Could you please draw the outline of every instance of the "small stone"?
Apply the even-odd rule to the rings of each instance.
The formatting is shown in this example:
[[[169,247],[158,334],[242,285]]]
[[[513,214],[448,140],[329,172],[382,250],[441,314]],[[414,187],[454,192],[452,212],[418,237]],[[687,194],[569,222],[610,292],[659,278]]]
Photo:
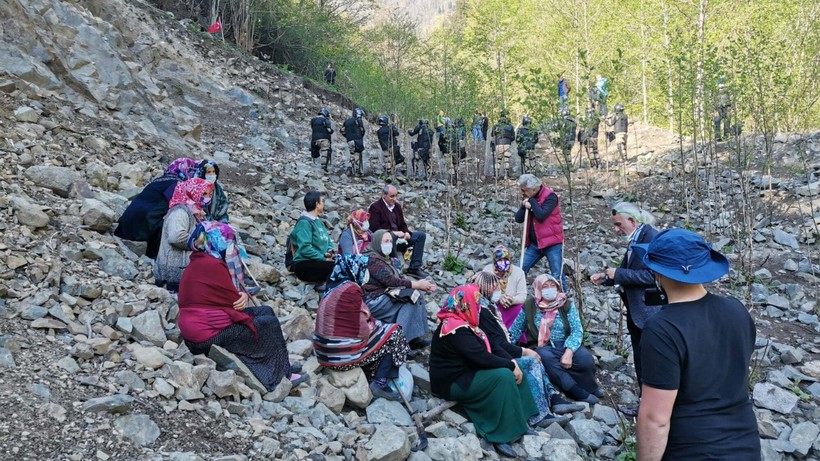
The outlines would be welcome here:
[[[372,394],[369,388],[369,384],[363,371],[359,367],[346,371],[328,370],[328,382],[335,387],[341,390],[345,395],[347,400],[352,406],[362,409],[366,408],[372,399]]]
[[[790,308],[790,304],[789,300],[782,296],[778,294],[773,294],[768,297],[766,301],[767,304],[784,310],[788,310]]]
[[[14,254],[9,254],[6,259],[6,264],[10,269],[15,270],[22,267],[27,266],[28,262],[24,257]]]
[[[316,397],[318,401],[322,403],[335,414],[339,414],[343,409],[346,398],[344,392],[333,386],[323,377],[317,382],[316,391]]]
[[[611,427],[616,425],[619,420],[616,410],[611,407],[602,404],[594,405],[593,414],[593,419],[601,422]]]
[[[233,370],[223,371],[219,371],[212,369],[210,373],[206,384],[214,393],[218,398],[233,397],[236,399],[240,398],[238,383],[236,375]]]
[[[796,237],[795,236],[780,229],[775,229],[774,232],[773,238],[775,242],[780,244],[794,249],[798,249],[799,245]]]
[[[131,409],[133,404],[134,398],[127,395],[112,395],[114,396],[109,396],[94,398],[90,399],[83,403],[82,407],[82,411],[87,412],[106,412],[115,414],[118,413],[128,413]]]
[[[403,461],[407,459],[411,452],[409,439],[406,433],[399,428],[391,424],[382,424],[377,427],[375,432],[368,442],[364,446],[369,461]]]
[[[161,347],[167,340],[162,324],[159,312],[155,310],[148,310],[132,319],[132,323],[133,329],[132,333],[135,338],[151,342],[156,346]]]
[[[151,370],[158,369],[165,365],[165,357],[159,348],[153,347],[137,347],[132,353],[135,359],[144,367]]]
[[[38,414],[44,414],[48,416],[61,423],[66,421],[66,414],[67,412],[65,408],[55,403],[46,403],[38,408]]]
[[[798,271],[799,268],[798,263],[791,259],[787,259],[784,264],[784,270],[788,271],[789,272],[794,272]]]
[[[311,355],[313,351],[313,341],[306,339],[294,341],[287,343],[287,349],[289,354],[301,356],[306,358]]]
[[[806,456],[820,433],[820,428],[815,423],[807,421],[803,421],[794,426],[789,437],[789,442],[795,447],[795,451],[801,455]]]
[[[572,420],[566,425],[567,432],[573,436],[581,447],[589,447],[593,449],[597,449],[603,444],[604,436],[604,431],[599,422],[591,420],[579,419]]]
[[[20,122],[29,123],[37,123],[39,120],[39,114],[35,110],[30,107],[23,106],[16,109],[14,113],[15,119]]]
[[[20,224],[36,229],[48,226],[49,220],[49,216],[37,206],[20,196],[12,196],[10,203],[11,207],[15,210],[15,214]]]
[[[799,399],[794,393],[788,391],[768,383],[757,383],[754,387],[753,394],[754,404],[759,407],[766,408],[782,414],[789,414],[795,407]]]
[[[816,380],[820,381],[820,360],[813,360],[807,362],[800,367],[800,371],[806,375],[810,376]]]
[[[117,383],[121,385],[126,386],[131,389],[137,391],[142,391],[146,389],[145,383],[140,376],[136,373],[130,370],[123,370],[114,374]]]
[[[172,398],[175,392],[175,388],[164,379],[162,378],[156,378],[153,383],[153,389],[162,396],[168,399]]]
[[[45,318],[40,318],[32,321],[31,326],[33,328],[47,329],[62,330],[67,328],[67,325],[55,319]]]
[[[160,436],[160,428],[146,415],[127,415],[118,418],[114,424],[115,428],[125,437],[138,446],[148,446],[153,444],[156,439]]]
[[[79,372],[80,368],[76,361],[71,356],[66,356],[56,362],[56,365],[71,374],[75,374]]]
[[[7,368],[15,368],[16,364],[11,351],[3,347],[0,350],[0,367]]]

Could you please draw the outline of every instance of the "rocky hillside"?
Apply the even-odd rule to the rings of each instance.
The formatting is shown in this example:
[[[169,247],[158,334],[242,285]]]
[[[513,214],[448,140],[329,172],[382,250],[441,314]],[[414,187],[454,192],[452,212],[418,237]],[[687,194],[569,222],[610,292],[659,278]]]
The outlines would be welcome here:
[[[360,373],[329,373],[317,365],[309,342],[319,295],[283,271],[283,245],[308,188],[329,191],[324,219],[336,239],[349,210],[365,207],[379,195],[383,180],[375,176],[349,177],[340,172],[324,175],[307,162],[307,122],[320,106],[328,106],[336,122],[346,117],[353,105],[340,95],[318,89],[308,81],[247,58],[139,2],[112,1],[0,0],[0,157],[0,231],[0,459],[133,459],[440,460],[499,459],[492,448],[483,445],[457,407],[425,421],[431,445],[423,452],[410,453],[418,438],[407,410],[398,404],[372,399]],[[610,230],[607,206],[622,197],[638,198],[658,212],[661,226],[688,225],[705,232],[732,258],[736,277],[714,287],[744,298],[759,323],[758,345],[751,385],[766,459],[819,459],[820,349],[817,314],[816,198],[820,191],[820,135],[778,135],[770,172],[763,167],[762,139],[747,136],[743,145],[760,162],[743,169],[732,168],[734,151],[725,145],[715,155],[695,157],[687,145],[683,161],[671,133],[638,124],[631,139],[630,162],[602,171],[578,170],[572,193],[544,148],[545,178],[564,198],[568,239],[565,258],[580,279],[620,260],[622,248]],[[178,335],[176,298],[151,284],[151,261],[141,255],[142,247],[112,237],[113,224],[132,197],[173,157],[215,158],[224,168],[223,182],[231,200],[231,217],[251,255],[250,267],[265,289],[260,297],[273,307],[283,324],[291,359],[311,375],[311,382],[291,390],[289,381],[263,396],[231,371],[218,371],[211,359],[191,355]],[[413,224],[429,233],[426,264],[443,290],[427,299],[431,322],[444,293],[488,261],[491,247],[501,242],[516,249],[520,228],[510,220],[518,198],[514,183],[479,180],[480,165],[471,160],[459,188],[437,181],[404,181],[401,198]],[[578,290],[607,397],[599,405],[574,414],[571,422],[526,436],[514,447],[525,458],[556,460],[613,459],[630,448],[631,422],[620,418],[613,408],[637,400],[625,335],[619,336],[618,296],[583,281]],[[417,389],[410,405],[425,413],[442,402],[430,395],[423,354],[410,362]],[[457,255],[467,266],[461,275],[443,270],[446,253]],[[753,249],[741,251],[742,236],[735,231],[742,220],[748,221]],[[338,158],[344,141],[334,138]]]

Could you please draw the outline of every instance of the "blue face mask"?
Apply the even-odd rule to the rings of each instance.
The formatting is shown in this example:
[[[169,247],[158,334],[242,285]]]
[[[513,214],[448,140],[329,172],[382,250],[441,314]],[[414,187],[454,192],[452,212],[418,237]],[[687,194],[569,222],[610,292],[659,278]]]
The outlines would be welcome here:
[[[201,197],[200,199],[200,203],[203,207],[208,206],[211,202],[211,197]]]

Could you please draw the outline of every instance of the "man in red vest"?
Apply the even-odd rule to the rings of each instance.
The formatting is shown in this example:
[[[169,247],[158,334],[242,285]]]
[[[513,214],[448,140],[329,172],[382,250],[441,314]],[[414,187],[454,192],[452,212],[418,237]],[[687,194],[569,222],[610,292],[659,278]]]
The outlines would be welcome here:
[[[524,239],[526,247],[522,269],[526,273],[539,261],[546,255],[552,276],[560,279],[564,292],[567,292],[566,278],[563,272],[563,227],[560,209],[559,197],[550,189],[542,185],[541,181],[535,176],[531,174],[524,174],[519,177],[519,185],[523,198],[522,204],[515,215],[515,222],[524,224],[525,216],[525,210],[529,210],[525,227],[525,235]]]

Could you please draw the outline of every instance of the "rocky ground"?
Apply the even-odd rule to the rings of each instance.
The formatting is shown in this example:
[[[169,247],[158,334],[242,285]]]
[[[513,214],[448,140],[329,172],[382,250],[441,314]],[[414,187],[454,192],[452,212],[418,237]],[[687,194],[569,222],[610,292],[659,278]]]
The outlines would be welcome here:
[[[349,210],[365,207],[378,196],[385,179],[375,175],[350,178],[337,169],[325,175],[307,162],[307,122],[319,107],[328,106],[336,122],[348,116],[353,103],[312,83],[236,53],[146,5],[135,2],[0,0],[3,35],[0,48],[8,59],[0,60],[0,231],[0,459],[188,459],[437,460],[498,459],[493,449],[483,446],[457,407],[425,422],[431,445],[423,452],[410,452],[418,439],[408,412],[399,404],[372,399],[360,372],[330,373],[317,365],[309,341],[319,297],[312,287],[299,283],[283,269],[284,244],[308,188],[329,191],[324,220],[337,238]],[[758,337],[750,388],[755,403],[766,460],[819,458],[820,344],[817,301],[818,250],[820,134],[777,135],[768,156],[762,138],[753,135],[706,152],[694,149],[663,130],[638,123],[632,127],[629,162],[602,170],[578,169],[568,184],[546,146],[541,146],[544,180],[562,196],[567,236],[565,259],[576,277],[576,301],[581,305],[607,396],[601,403],[514,445],[523,457],[551,460],[628,458],[633,422],[620,418],[613,408],[637,400],[627,337],[619,332],[618,298],[614,291],[591,286],[587,275],[620,261],[623,248],[611,231],[608,208],[618,199],[640,200],[659,216],[659,227],[686,226],[702,232],[732,259],[733,273],[712,288],[741,297],[757,320]],[[219,371],[208,357],[190,355],[179,336],[175,298],[152,284],[151,265],[139,245],[114,238],[111,229],[128,202],[173,157],[215,158],[225,169],[222,180],[231,200],[231,218],[251,254],[250,268],[264,288],[261,297],[281,319],[292,360],[311,375],[311,381],[292,390],[288,381],[263,396],[231,371]],[[517,249],[521,228],[511,220],[518,198],[514,182],[482,180],[480,162],[469,160],[458,187],[437,180],[401,179],[401,199],[413,225],[429,233],[426,266],[442,289],[427,304],[431,320],[447,292],[489,261],[491,248],[500,242]],[[411,406],[424,413],[442,402],[429,395],[424,353],[409,363],[417,384]],[[445,271],[445,255],[454,254],[465,266],[461,274]],[[334,137],[338,158],[345,142]],[[369,149],[376,153],[375,136],[369,136]],[[481,157],[478,146],[470,150],[471,159]]]

